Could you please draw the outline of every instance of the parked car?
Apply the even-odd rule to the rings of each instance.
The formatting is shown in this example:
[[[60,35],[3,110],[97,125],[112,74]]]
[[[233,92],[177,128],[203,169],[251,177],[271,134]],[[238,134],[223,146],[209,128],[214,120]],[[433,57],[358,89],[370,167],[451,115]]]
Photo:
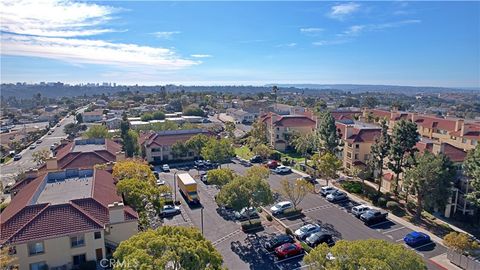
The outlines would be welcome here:
[[[159,179],[157,179],[156,182],[157,186],[164,185],[166,184],[165,180]]]
[[[270,209],[272,213],[272,215],[278,215],[284,213],[285,210],[293,208],[293,204],[289,201],[284,201],[280,202],[271,207]]]
[[[403,239],[406,244],[413,247],[413,246],[417,246],[429,243],[431,242],[430,236],[422,232],[413,231],[413,232],[408,233]]]
[[[239,220],[248,219],[248,215],[250,218],[254,218],[258,217],[258,213],[256,208],[252,207],[248,208],[244,208],[240,211],[235,211],[234,214],[235,218]]]
[[[359,206],[354,206],[351,210],[351,211],[354,216],[358,218],[367,211],[372,209],[369,206],[365,205],[357,205]]]
[[[157,171],[153,171],[153,174],[157,180],[160,179],[159,173]]]
[[[203,168],[205,164],[204,165],[204,160],[195,160],[194,163],[194,167],[198,169]]]
[[[313,233],[320,232],[322,229],[319,225],[315,224],[306,224],[295,231],[294,233],[297,238],[301,240],[304,240]]]
[[[180,208],[178,206],[170,205],[164,205],[161,213],[163,217],[164,216],[175,215],[180,213]]]
[[[266,163],[266,167],[270,169],[274,169],[279,166],[279,163],[275,160],[271,160]]]
[[[200,175],[202,176],[200,177],[202,182],[207,183],[208,183],[208,178],[207,174],[202,174],[204,175]]]
[[[291,172],[291,168],[281,165],[282,166],[279,166],[272,170],[274,173],[281,174],[286,174]]]
[[[264,160],[258,155],[253,156],[252,159],[251,157],[249,161],[252,163],[260,163]]]
[[[14,161],[17,161],[21,159],[22,157],[22,155],[20,154],[16,154],[13,158]]]
[[[321,195],[325,197],[331,193],[332,193],[338,190],[338,189],[335,188],[331,186],[323,186],[325,187],[321,187],[320,192]]]
[[[29,150],[30,148],[31,150],[35,149],[37,145],[35,144],[37,143],[33,143],[29,146]]]
[[[344,192],[340,191],[336,190],[338,191],[333,192],[326,196],[326,199],[330,202],[335,202],[348,199],[348,195]]]
[[[166,172],[170,172],[170,168],[168,164],[164,164],[163,166],[162,164],[162,171]]]
[[[378,210],[369,210],[360,216],[360,219],[366,224],[364,225],[369,225],[379,223],[385,221],[388,215],[388,213],[387,212],[383,213]]]
[[[269,240],[265,245],[266,250],[268,251],[272,251],[276,248],[286,243],[294,243],[295,241],[295,239],[291,236],[287,234],[281,234],[283,235],[278,235]]]
[[[40,139],[39,138],[36,142],[37,145],[42,143],[42,140]]]
[[[313,248],[317,246],[318,245],[325,243],[329,246],[333,246],[335,243],[333,239],[332,235],[326,232],[321,231],[312,234],[306,238],[305,242],[311,247]]]
[[[278,258],[285,258],[297,255],[303,253],[303,249],[300,243],[296,242],[294,243],[286,243],[280,246],[275,249],[275,253]]]
[[[59,123],[55,126],[60,127],[61,125],[61,123]]]
[[[313,177],[309,175],[305,176],[304,176],[301,178],[299,179],[302,179],[306,181],[315,185],[317,182],[317,180]]]

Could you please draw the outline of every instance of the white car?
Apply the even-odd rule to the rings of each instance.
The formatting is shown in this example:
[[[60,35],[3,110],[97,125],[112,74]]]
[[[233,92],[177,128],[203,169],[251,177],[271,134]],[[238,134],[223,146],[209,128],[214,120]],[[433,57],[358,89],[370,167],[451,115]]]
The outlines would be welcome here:
[[[322,230],[322,229],[319,225],[315,224],[306,224],[294,232],[295,235],[298,239],[303,240],[305,239],[312,234],[318,232]]]
[[[331,186],[323,186],[325,187],[321,187],[320,194],[325,197],[330,194],[338,190],[338,189],[335,188]]]
[[[276,215],[284,213],[285,210],[293,208],[293,203],[289,201],[284,201],[280,202],[271,207],[270,209],[272,213],[272,215]]]
[[[251,218],[255,218],[258,217],[258,213],[256,209],[253,207],[249,207],[251,208],[243,208],[240,212],[236,211],[234,212],[235,218],[239,220],[246,219],[249,217]]]
[[[280,174],[284,174],[292,172],[290,171],[292,170],[288,167],[282,165],[280,166],[279,166],[272,170],[275,173]]]
[[[180,213],[180,208],[178,206],[170,205],[165,205],[164,207],[163,205],[162,216],[175,215]]]
[[[365,205],[359,205],[352,208],[351,211],[354,216],[358,218],[367,211],[372,209],[369,206]]]
[[[170,170],[170,168],[168,164],[164,164],[163,166],[162,164],[162,171],[167,172],[171,171]]]
[[[348,199],[348,197],[346,193],[341,191],[338,191],[338,190],[326,196],[327,201],[332,202],[340,201],[343,200]]]
[[[164,185],[167,183],[163,180],[161,179],[159,179],[157,180],[156,181],[157,186]]]
[[[36,147],[36,143],[34,143],[30,145],[29,149],[35,149]]]

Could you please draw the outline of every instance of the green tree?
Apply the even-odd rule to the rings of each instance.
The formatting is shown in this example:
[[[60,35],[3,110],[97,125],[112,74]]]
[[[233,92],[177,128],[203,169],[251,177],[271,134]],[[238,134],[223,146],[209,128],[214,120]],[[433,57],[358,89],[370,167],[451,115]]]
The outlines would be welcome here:
[[[371,157],[368,161],[368,164],[372,170],[378,186],[377,192],[379,196],[381,192],[382,181],[383,177],[383,172],[385,165],[385,160],[389,153],[391,142],[390,136],[388,133],[388,127],[385,120],[382,120],[380,124],[382,129],[380,136],[376,137],[370,151],[371,153]]]
[[[296,151],[302,155],[305,159],[305,164],[307,164],[307,161],[308,153],[314,149],[315,145],[315,139],[313,133],[309,132],[307,133],[299,134],[295,134],[293,139],[292,142],[294,147]]]
[[[335,124],[335,120],[330,112],[326,112],[321,114],[319,118],[318,135],[319,142],[322,149],[333,154],[337,152],[340,143]]]
[[[225,130],[228,134],[229,139],[230,138],[234,138],[234,132],[236,128],[236,127],[235,123],[231,122],[227,122],[225,125]]]
[[[77,113],[75,116],[75,118],[78,124],[84,123],[83,122],[83,115],[81,113]]]
[[[187,155],[189,150],[187,146],[184,142],[178,141],[174,143],[171,148],[171,152],[174,159],[177,159],[188,156]]]
[[[467,176],[471,178],[470,184],[473,189],[468,195],[468,200],[480,207],[480,144],[478,144],[474,150],[470,150],[464,163],[464,169]]]
[[[451,195],[450,187],[455,175],[455,169],[449,159],[442,155],[435,156],[429,152],[426,152],[422,155],[416,155],[417,164],[406,171],[404,181],[406,188],[413,191],[417,201],[416,218],[420,218],[424,207],[433,208],[443,208]]]
[[[204,117],[205,115],[205,113],[201,108],[197,107],[190,106],[183,110],[183,115],[188,116],[197,116]]]
[[[155,177],[150,169],[149,165],[144,161],[140,159],[128,159],[121,161],[117,161],[113,167],[113,171],[112,174],[114,178],[120,181],[126,179],[137,179],[141,180],[146,181],[152,184],[155,184]]]
[[[141,121],[143,121],[147,122],[153,120],[154,120],[153,114],[149,113],[146,113],[141,116]]]
[[[117,261],[124,262],[137,262],[136,269],[187,269],[191,270],[214,269],[221,269],[223,261],[220,254],[209,240],[205,239],[198,229],[190,227],[172,226],[162,226],[155,230],[149,230],[139,233],[120,243],[113,256]],[[131,269],[132,265],[122,264],[116,264],[114,270]]]
[[[160,195],[159,190],[155,186],[148,182],[133,178],[128,179],[124,179],[118,182],[116,186],[118,193],[123,195],[128,205],[132,206],[135,210],[140,211],[144,211],[146,201],[154,201]]]
[[[208,182],[217,186],[221,187],[227,184],[233,180],[237,175],[236,174],[232,169],[228,168],[221,168],[217,169],[214,169],[207,172]]]
[[[316,247],[304,257],[304,261],[309,269],[343,270],[348,269],[401,270],[426,270],[427,268],[421,257],[412,250],[404,248],[402,245],[388,242],[384,240],[371,239],[367,240],[360,240],[350,241],[342,240],[337,242],[334,247],[329,248],[325,243]],[[332,257],[336,259],[327,259]]]
[[[255,167],[250,168],[244,176],[239,176],[222,187],[216,198],[219,204],[230,206],[236,211],[240,211],[245,208],[256,208],[267,205],[273,202],[273,195],[269,185],[265,178],[261,178],[266,175],[263,173],[258,174],[259,169]],[[251,223],[250,216],[248,216],[249,223]]]
[[[370,108],[374,108],[378,105],[378,101],[376,97],[372,96],[368,95],[370,96],[366,96],[363,100],[362,105],[364,107]]]
[[[313,160],[314,165],[316,168],[319,175],[327,180],[327,186],[328,184],[330,179],[332,179],[336,178],[338,170],[342,167],[342,163],[335,155],[330,152],[327,152],[322,155],[316,154],[314,155]]]
[[[37,165],[40,165],[44,164],[49,157],[50,155],[50,151],[47,149],[44,149],[36,151],[32,154],[33,161],[37,163]]]
[[[154,120],[161,120],[165,119],[165,113],[161,111],[157,111],[153,113],[152,116]]]
[[[407,168],[412,164],[410,157],[413,157],[415,150],[415,146],[419,139],[419,135],[416,124],[402,119],[395,124],[391,137],[391,145],[389,153],[389,157],[388,168],[395,173],[394,192],[397,196],[399,192],[399,180],[400,174]]]
[[[259,144],[255,146],[252,151],[254,154],[259,156],[263,158],[261,159],[266,159],[270,156],[273,151],[269,147],[264,144]]]
[[[203,134],[197,134],[186,141],[186,143],[185,143],[189,150],[193,152],[195,157],[198,157],[201,153],[202,148],[205,147],[205,146],[209,140],[209,137]]]
[[[474,250],[478,250],[480,247],[478,243],[479,242],[474,241],[470,236],[464,233],[456,232],[450,232],[450,233],[445,236],[444,235],[443,241],[444,245],[451,249],[452,249],[461,254]]]
[[[221,163],[226,161],[230,159],[235,156],[235,153],[231,143],[228,139],[223,139],[217,140],[213,138],[210,138],[201,151],[202,158],[209,160],[213,162]]]
[[[94,125],[90,127],[83,135],[86,138],[110,138],[111,136],[111,134],[109,134],[107,127],[103,125]]]
[[[124,138],[123,139],[123,145],[126,156],[130,158],[131,157],[138,154],[139,150],[138,139],[138,134],[133,130],[128,130],[128,131]]]
[[[295,210],[297,207],[303,200],[307,194],[314,192],[314,188],[313,184],[303,179],[297,179],[294,183],[290,182],[286,177],[280,182],[281,186],[279,193],[283,195],[283,197],[292,202]]]
[[[259,120],[252,125],[252,128],[249,133],[249,138],[248,136],[247,142],[250,148],[252,149],[257,146],[263,144],[267,145],[266,144],[268,143],[266,125]]]

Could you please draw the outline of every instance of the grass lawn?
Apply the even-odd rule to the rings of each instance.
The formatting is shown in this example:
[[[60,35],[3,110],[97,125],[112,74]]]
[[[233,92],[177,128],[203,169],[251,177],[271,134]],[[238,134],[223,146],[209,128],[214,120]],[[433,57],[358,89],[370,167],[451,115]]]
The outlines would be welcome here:
[[[306,161],[305,160],[305,158],[300,154],[293,151],[285,152],[275,151],[281,154],[282,159],[288,158],[289,160],[293,160],[297,163]]]
[[[241,146],[243,147],[235,148],[235,154],[240,157],[247,160],[253,157],[253,154],[247,146]]]
[[[13,158],[10,156],[6,156],[2,162],[2,163],[6,163],[7,162],[11,159]]]

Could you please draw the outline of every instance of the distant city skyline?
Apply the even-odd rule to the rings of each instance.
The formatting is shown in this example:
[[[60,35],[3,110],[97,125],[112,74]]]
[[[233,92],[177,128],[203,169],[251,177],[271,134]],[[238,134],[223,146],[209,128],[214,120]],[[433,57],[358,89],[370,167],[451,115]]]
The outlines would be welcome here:
[[[144,85],[176,84],[191,85],[261,85],[273,83],[284,84],[376,84],[409,86],[480,87],[480,2],[407,2],[403,1],[383,2],[205,2],[65,1],[1,0],[0,5],[1,29],[1,83],[28,82],[100,83],[107,82],[129,85],[135,84]]]

